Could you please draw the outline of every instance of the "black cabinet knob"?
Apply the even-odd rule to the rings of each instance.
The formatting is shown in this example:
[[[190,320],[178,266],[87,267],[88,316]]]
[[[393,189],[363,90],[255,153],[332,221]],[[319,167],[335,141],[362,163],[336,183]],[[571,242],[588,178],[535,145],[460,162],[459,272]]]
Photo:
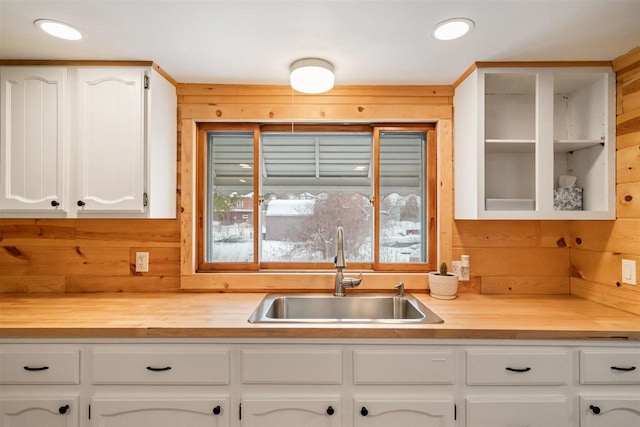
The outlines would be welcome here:
[[[81,200],[78,200],[77,202],[77,206],[79,207],[83,207],[85,206],[85,202]]]
[[[69,407],[69,405],[65,405],[60,407],[59,408],[58,410],[59,414],[64,414],[68,411]]]
[[[52,207],[56,207],[60,205],[60,203],[58,201],[54,200],[52,202],[51,200],[51,205]]]
[[[218,415],[221,413],[221,407],[219,406],[217,406],[213,408],[213,414]]]
[[[597,415],[600,414],[601,410],[598,406],[590,405],[590,407],[589,407],[593,414]]]
[[[332,415],[336,412],[335,411],[332,407],[333,406],[329,406],[326,411],[326,412],[328,415]]]
[[[360,413],[362,416],[366,416],[368,415],[368,411],[366,407],[363,406],[361,409]]]

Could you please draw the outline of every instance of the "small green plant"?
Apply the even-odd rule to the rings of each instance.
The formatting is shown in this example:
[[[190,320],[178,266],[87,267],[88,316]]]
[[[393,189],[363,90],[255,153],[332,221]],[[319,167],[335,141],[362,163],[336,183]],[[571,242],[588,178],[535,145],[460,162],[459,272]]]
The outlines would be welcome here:
[[[443,276],[447,276],[448,275],[448,271],[446,262],[442,262],[440,266],[439,275]]]

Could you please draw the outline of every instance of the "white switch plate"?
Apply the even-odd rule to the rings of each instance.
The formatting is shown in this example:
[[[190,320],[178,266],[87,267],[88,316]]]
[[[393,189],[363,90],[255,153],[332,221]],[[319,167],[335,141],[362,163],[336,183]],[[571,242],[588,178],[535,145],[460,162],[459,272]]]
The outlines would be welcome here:
[[[636,274],[636,260],[630,260],[622,259],[622,282],[626,284],[637,285]]]
[[[136,252],[136,260],[135,271],[138,272],[148,272],[149,270],[149,252]]]

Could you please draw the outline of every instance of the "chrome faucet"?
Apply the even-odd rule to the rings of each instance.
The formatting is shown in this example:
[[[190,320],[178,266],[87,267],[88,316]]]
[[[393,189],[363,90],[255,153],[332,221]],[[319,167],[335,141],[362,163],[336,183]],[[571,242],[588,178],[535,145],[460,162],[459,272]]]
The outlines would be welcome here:
[[[343,228],[338,226],[337,233],[337,254],[335,258],[336,274],[335,279],[334,296],[341,297],[345,296],[344,288],[356,288],[362,281],[362,273],[360,272],[360,278],[344,278],[343,271],[346,267],[346,263],[344,253],[344,243]]]

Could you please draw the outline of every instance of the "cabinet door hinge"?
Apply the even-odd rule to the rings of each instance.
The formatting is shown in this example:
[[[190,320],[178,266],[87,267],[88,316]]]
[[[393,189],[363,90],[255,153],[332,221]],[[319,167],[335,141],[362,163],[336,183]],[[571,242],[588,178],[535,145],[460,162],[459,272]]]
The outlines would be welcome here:
[[[148,204],[148,195],[145,191],[145,193],[143,193],[143,206],[145,206],[145,208]]]
[[[239,418],[241,421],[242,417],[242,405],[240,402],[239,407]]]
[[[457,406],[458,405],[454,404],[454,420],[457,420]]]
[[[88,418],[90,421],[91,417],[91,405],[88,405]]]
[[[149,77],[150,76],[146,75],[144,77],[144,89],[149,89],[150,85]]]

